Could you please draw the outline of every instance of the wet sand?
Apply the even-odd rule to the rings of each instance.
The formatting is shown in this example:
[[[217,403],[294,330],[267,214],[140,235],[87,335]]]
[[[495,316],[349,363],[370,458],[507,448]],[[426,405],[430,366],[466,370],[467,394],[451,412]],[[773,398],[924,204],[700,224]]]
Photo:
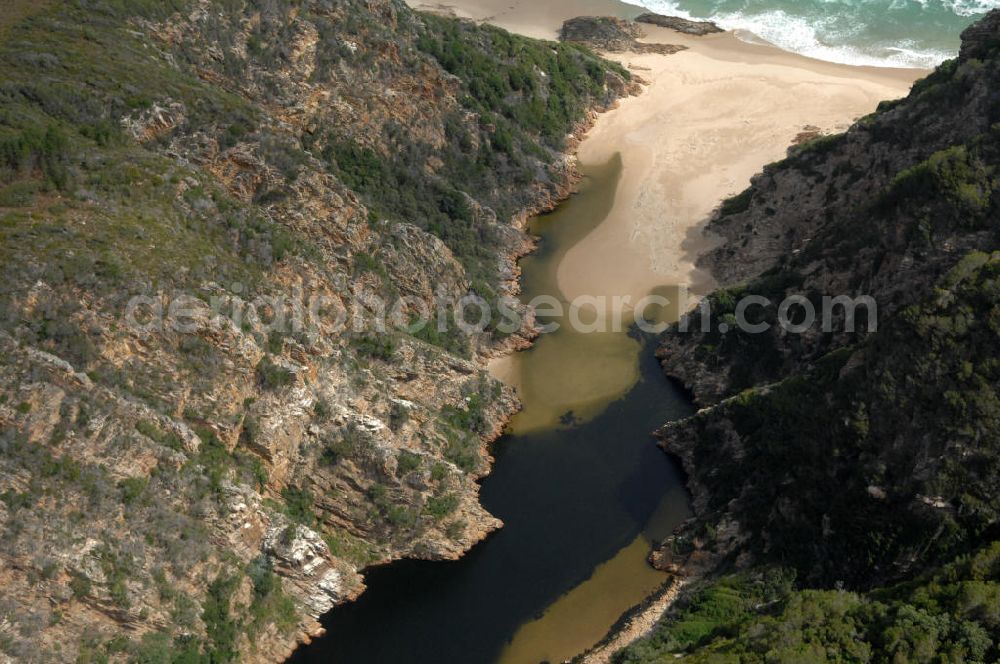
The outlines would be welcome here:
[[[711,246],[714,240],[701,234],[701,227],[719,202],[742,191],[765,164],[784,158],[788,145],[808,127],[828,134],[846,130],[852,121],[874,110],[881,100],[904,96],[920,73],[914,70],[862,68],[831,64],[794,55],[768,45],[746,43],[731,33],[693,37],[646,25],[646,41],[682,44],[690,48],[671,56],[626,53],[609,55],[649,82],[642,95],[624,100],[618,108],[602,115],[577,151],[581,164],[601,163],[617,152],[622,156],[623,172],[614,207],[603,223],[568,252],[558,270],[559,289],[570,299],[582,295],[624,295],[637,302],[658,286],[685,284],[697,295],[712,288],[711,277],[694,268],[695,257]]]

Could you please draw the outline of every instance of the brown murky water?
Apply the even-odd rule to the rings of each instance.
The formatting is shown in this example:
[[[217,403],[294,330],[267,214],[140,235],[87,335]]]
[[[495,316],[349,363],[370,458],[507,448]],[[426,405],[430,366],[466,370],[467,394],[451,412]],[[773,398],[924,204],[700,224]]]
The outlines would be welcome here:
[[[558,425],[563,420],[587,421],[597,414],[610,402],[624,394],[638,379],[637,355],[641,345],[622,331],[584,332],[576,329],[564,318],[540,318],[540,322],[557,322],[560,326],[557,331],[542,335],[531,349],[502,360],[507,365],[499,375],[517,387],[524,407],[509,426],[512,432],[521,434]],[[578,192],[551,213],[534,218],[529,227],[530,232],[543,238],[539,250],[521,260],[523,290],[521,298],[527,303],[537,296],[552,296],[568,309],[569,303],[560,291],[556,274],[560,261],[570,248],[600,224],[612,207],[621,172],[621,160],[617,155],[607,163],[586,168]],[[580,311],[578,320],[585,325],[601,322],[597,311],[589,308]]]
[[[621,325],[615,325],[614,303],[607,299],[603,312],[596,306],[581,309],[578,319],[583,325],[567,324],[565,317],[559,330],[540,336],[532,348],[508,358],[501,377],[517,387],[524,407],[509,425],[512,433],[523,434],[569,422],[588,422],[634,386],[639,377],[639,355],[643,345],[629,330],[634,310],[626,306],[620,310]],[[662,540],[687,513],[686,496],[677,486],[665,496],[644,531],[610,559],[600,564],[586,581],[564,594],[538,617],[520,627],[502,653],[498,664],[521,664],[545,661],[562,662],[597,643],[622,613],[643,600],[664,582],[664,576],[645,562],[653,543]],[[583,166],[584,177],[577,193],[552,213],[533,218],[528,230],[544,239],[540,250],[522,260],[523,302],[540,295],[553,295],[569,308],[557,278],[560,261],[575,244],[596,228],[611,210],[622,171],[620,156],[616,155],[605,164]],[[642,317],[651,323],[676,322],[688,296],[684,287],[660,285],[649,292],[670,302],[665,306],[650,305]],[[587,325],[602,325],[608,331],[590,332]],[[595,265],[593,269],[599,272],[605,266]]]

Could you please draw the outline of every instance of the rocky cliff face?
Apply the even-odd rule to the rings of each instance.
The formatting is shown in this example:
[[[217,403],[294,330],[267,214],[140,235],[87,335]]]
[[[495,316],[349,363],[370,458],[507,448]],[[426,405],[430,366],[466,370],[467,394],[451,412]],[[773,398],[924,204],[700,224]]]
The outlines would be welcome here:
[[[1000,152],[998,78],[1000,11],[965,32],[961,55],[916,85],[907,99],[885,105],[845,133],[794,147],[785,161],[767,167],[746,192],[726,202],[708,227],[727,241],[703,260],[726,287],[710,296],[706,329],[698,311],[689,317],[690,332],[668,332],[658,353],[666,372],[687,384],[705,408],[694,417],[661,430],[664,448],[681,458],[689,474],[698,519],[659,556],[676,568],[693,548],[711,552],[741,568],[755,563],[787,565],[804,585],[868,587],[904,577],[997,538],[998,386],[994,280],[1000,203],[996,173]],[[857,308],[853,331],[845,307],[832,307],[827,330],[822,329],[823,296],[869,296],[876,306]],[[799,334],[779,325],[778,305],[790,295],[803,298],[789,310],[789,323],[802,323],[807,303],[817,311],[817,321]],[[745,311],[748,324],[764,323],[765,332],[740,331],[735,314],[739,300],[752,295],[768,300]]]
[[[840,136],[822,138],[791,149],[787,160],[767,167],[746,192],[724,203],[708,227],[727,241],[703,260],[725,287],[710,296],[711,314],[692,313],[685,333],[679,326],[665,335],[659,354],[666,372],[688,385],[703,408],[694,416],[659,431],[662,447],[680,459],[688,474],[696,516],[650,557],[654,565],[686,576],[690,582],[652,634],[615,656],[619,664],[642,664],[683,657],[685,661],[859,661],[870,662],[993,661],[1000,657],[1000,627],[991,608],[1000,594],[1000,413],[998,249],[1000,138],[1000,11],[965,31],[960,55],[917,84],[907,99],[887,104]],[[833,308],[828,329],[822,329],[823,296],[870,296],[877,308],[857,310],[852,332],[844,307]],[[816,309],[818,321],[799,332],[779,325],[779,304],[791,295],[802,299],[785,313],[792,328],[806,321],[808,304]],[[760,297],[746,313],[746,324],[765,324],[763,333],[740,329],[737,306],[747,296]]]
[[[823,296],[870,296],[877,301],[879,317],[888,318],[926,295],[937,279],[971,249],[992,249],[997,211],[991,165],[993,126],[999,118],[992,44],[982,35],[992,29],[993,15],[966,33],[962,54],[916,85],[908,99],[884,103],[876,113],[859,121],[845,134],[819,138],[792,148],[786,160],[769,166],[755,178],[751,188],[723,204],[707,229],[726,241],[700,261],[726,288],[713,296],[710,331],[692,319],[693,334],[669,335],[660,350],[666,371],[691,387],[700,403],[707,405],[750,386],[771,380],[803,367],[828,351],[859,340],[869,329],[862,309],[856,322],[857,336],[846,332],[844,310],[835,309],[830,333],[782,334],[775,324],[779,302],[788,294],[805,294],[821,312]],[[719,322],[732,323],[735,300],[751,293],[772,299],[772,306],[749,309],[749,323],[767,322],[772,330],[768,334],[717,333]]]
[[[442,300],[511,293],[514,257],[531,245],[517,223],[565,194],[573,171],[563,153],[566,137],[590,112],[626,92],[627,73],[576,47],[529,42],[495,30],[415,14],[394,0],[83,3],[33,7],[33,15],[7,28],[0,49],[0,233],[4,284],[0,300],[0,519],[5,545],[0,553],[0,656],[18,661],[276,661],[317,628],[319,615],[363,591],[362,568],[402,557],[453,559],[501,524],[478,504],[476,479],[489,469],[487,446],[517,405],[511,393],[486,375],[477,357],[507,339],[492,325],[479,334],[381,328],[379,302],[405,297],[395,314],[405,323]]]

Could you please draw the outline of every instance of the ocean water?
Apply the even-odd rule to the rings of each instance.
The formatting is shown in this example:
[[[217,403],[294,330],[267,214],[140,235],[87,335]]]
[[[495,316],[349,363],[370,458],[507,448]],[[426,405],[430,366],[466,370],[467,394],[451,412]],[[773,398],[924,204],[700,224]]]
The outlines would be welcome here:
[[[726,29],[745,30],[785,49],[823,60],[859,65],[930,68],[957,54],[962,30],[992,9],[1000,7],[1000,0],[625,0],[659,13],[715,22]]]

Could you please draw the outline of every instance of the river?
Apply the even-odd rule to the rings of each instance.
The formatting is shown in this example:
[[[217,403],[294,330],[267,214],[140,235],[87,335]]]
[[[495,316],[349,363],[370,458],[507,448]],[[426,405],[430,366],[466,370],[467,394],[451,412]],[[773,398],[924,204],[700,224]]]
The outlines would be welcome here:
[[[595,644],[626,609],[636,604],[668,579],[644,562],[652,543],[661,539],[689,515],[682,477],[674,463],[654,445],[651,430],[693,412],[685,395],[664,378],[653,355],[653,339],[632,331],[583,334],[564,325],[558,332],[541,336],[532,348],[513,357],[505,373],[519,387],[524,407],[494,446],[495,467],[482,484],[481,502],[506,525],[457,562],[404,561],[367,571],[368,590],[355,602],[337,608],[322,619],[328,635],[297,651],[291,663],[526,664],[567,659]],[[584,165],[580,190],[553,212],[534,219],[529,230],[542,238],[537,251],[522,261],[523,299],[542,294],[560,296],[556,275],[560,261],[573,245],[597,227],[610,212],[621,175],[621,159],[616,155],[604,164]]]

